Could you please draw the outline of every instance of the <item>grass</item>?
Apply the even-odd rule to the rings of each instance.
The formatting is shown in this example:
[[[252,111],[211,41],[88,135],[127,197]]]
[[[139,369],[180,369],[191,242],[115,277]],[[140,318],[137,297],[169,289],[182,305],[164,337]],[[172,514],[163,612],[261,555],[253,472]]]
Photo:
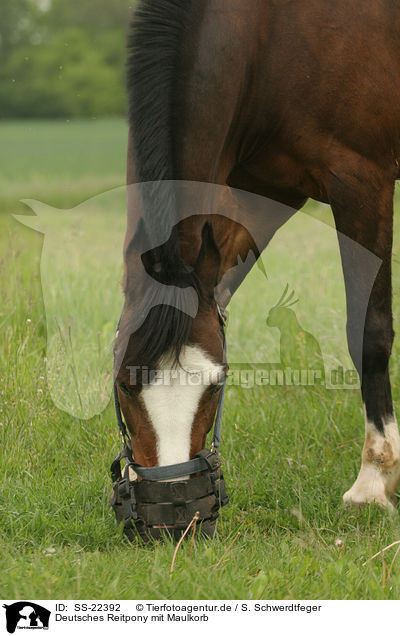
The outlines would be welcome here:
[[[328,390],[320,387],[228,387],[224,416],[222,452],[231,504],[221,512],[217,536],[211,540],[196,540],[192,556],[189,545],[181,545],[172,577],[168,574],[175,546],[170,542],[143,548],[139,543],[129,544],[115,526],[108,500],[110,494],[109,465],[120,446],[112,407],[85,421],[55,407],[46,377],[47,328],[39,268],[43,236],[17,223],[9,213],[26,211],[18,199],[35,198],[57,207],[69,207],[124,181],[125,125],[121,121],[96,122],[34,122],[2,123],[0,210],[1,237],[0,378],[0,596],[4,598],[138,598],[397,599],[400,591],[400,557],[391,564],[396,548],[373,560],[367,559],[400,537],[400,520],[373,505],[360,510],[344,510],[340,499],[357,475],[363,439],[362,409],[358,390]],[[233,360],[244,350],[253,361],[262,347],[275,362],[279,332],[266,328],[265,317],[288,280],[300,299],[296,311],[301,325],[316,335],[324,351],[349,365],[345,347],[342,282],[331,233],[325,228],[305,236],[310,217],[299,217],[263,257],[269,274],[268,285],[257,272],[253,272],[232,303],[228,342]],[[399,400],[399,344],[396,340],[392,361],[394,400]],[[400,272],[395,253],[394,269],[395,317],[398,313]],[[308,213],[330,222],[329,211],[310,205]],[[90,320],[90,306],[83,301],[76,309],[80,320]],[[93,277],[104,274],[110,261],[104,257],[103,268],[94,267]],[[107,305],[100,307],[100,322],[110,321]],[[87,298],[95,284],[92,278],[83,290]],[[237,538],[218,567],[228,545]],[[62,259],[65,247],[61,245],[58,257]]]
[[[110,119],[99,122],[95,120],[85,121],[13,121],[1,123],[0,174],[1,210],[25,211],[22,205],[18,206],[19,199],[26,197],[42,200],[51,205],[62,207],[71,207],[107,189],[125,184],[125,172],[127,132],[123,121]]]

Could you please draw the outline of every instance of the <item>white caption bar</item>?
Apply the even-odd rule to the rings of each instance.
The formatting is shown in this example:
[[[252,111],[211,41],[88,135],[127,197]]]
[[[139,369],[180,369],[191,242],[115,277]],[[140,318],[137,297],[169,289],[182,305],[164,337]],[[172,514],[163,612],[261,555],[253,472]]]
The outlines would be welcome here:
[[[215,630],[231,626],[245,634],[246,629],[280,630],[289,629],[300,635],[337,635],[340,629],[345,633],[362,632],[363,636],[381,633],[386,627],[397,623],[400,610],[400,601],[236,601],[182,601],[154,601],[140,600],[108,601],[75,600],[55,601],[5,600],[0,602],[0,615],[1,634],[13,633],[19,636],[28,636],[32,629],[40,636],[41,630],[47,634],[70,634],[73,629],[74,636],[93,634],[121,635],[134,633],[157,635],[162,631],[163,636],[182,634],[204,634],[206,629]]]

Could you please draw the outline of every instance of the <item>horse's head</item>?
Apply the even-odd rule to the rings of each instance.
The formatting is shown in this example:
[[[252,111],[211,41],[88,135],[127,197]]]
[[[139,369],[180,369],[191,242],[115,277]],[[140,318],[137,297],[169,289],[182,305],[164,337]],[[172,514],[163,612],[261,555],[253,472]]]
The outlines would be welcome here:
[[[117,394],[131,439],[133,456],[136,462],[147,467],[158,465],[163,466],[187,461],[205,446],[206,436],[213,423],[219,396],[227,371],[223,343],[223,327],[218,306],[214,297],[214,291],[218,281],[221,259],[210,224],[206,223],[202,229],[200,245],[192,245],[174,265],[170,258],[164,259],[165,252],[155,249],[142,253],[138,246],[143,244],[138,233],[125,249],[125,279],[124,283],[125,301],[115,347]]]

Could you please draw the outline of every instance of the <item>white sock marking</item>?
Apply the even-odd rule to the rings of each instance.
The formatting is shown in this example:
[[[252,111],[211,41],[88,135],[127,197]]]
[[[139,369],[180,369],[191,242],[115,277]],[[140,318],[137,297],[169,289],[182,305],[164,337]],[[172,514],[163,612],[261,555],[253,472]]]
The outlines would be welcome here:
[[[345,503],[364,503],[377,502],[393,510],[393,505],[391,500],[400,479],[400,437],[396,418],[392,417],[384,425],[384,436],[378,432],[374,424],[365,419],[365,441],[362,456],[362,465],[358,476],[353,486],[343,497]]]

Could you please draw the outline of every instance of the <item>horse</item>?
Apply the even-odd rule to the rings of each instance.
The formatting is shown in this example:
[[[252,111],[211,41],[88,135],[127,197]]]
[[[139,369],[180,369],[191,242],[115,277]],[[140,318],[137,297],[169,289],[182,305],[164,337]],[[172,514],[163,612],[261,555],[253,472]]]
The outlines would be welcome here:
[[[127,162],[127,184],[153,183],[152,206],[143,197],[142,235],[157,235],[179,203],[179,197],[157,195],[157,188],[180,182],[211,184],[225,188],[227,205],[238,206],[237,192],[247,192],[288,207],[294,215],[310,198],[331,206],[338,236],[346,291],[348,349],[360,378],[365,417],[365,437],[360,470],[353,486],[342,496],[346,504],[377,503],[393,511],[400,474],[400,438],[393,405],[388,367],[394,334],[392,324],[391,262],[394,185],[400,174],[400,8],[396,0],[203,0],[141,0],[133,16],[128,36],[127,87],[129,102],[129,132]],[[116,392],[127,425],[134,459],[145,467],[164,466],[192,459],[204,445],[214,417],[223,379],[227,373],[219,306],[214,291],[241,254],[243,261],[252,250],[257,259],[277,228],[265,232],[259,249],[244,226],[218,214],[193,215],[175,224],[167,239],[158,241],[140,257],[149,276],[165,285],[196,292],[198,304],[195,313],[156,302],[133,334],[131,310],[141,291],[135,272],[135,237],[129,222],[124,247],[124,302],[116,348],[121,361],[115,377]],[[210,379],[194,387],[177,380],[164,387],[141,379],[131,384],[127,368],[162,370],[175,363],[185,377],[191,367],[203,370]],[[366,288],[364,265],[346,237],[380,259],[380,266],[370,292],[362,332],[362,351],[358,346],[358,308]]]

